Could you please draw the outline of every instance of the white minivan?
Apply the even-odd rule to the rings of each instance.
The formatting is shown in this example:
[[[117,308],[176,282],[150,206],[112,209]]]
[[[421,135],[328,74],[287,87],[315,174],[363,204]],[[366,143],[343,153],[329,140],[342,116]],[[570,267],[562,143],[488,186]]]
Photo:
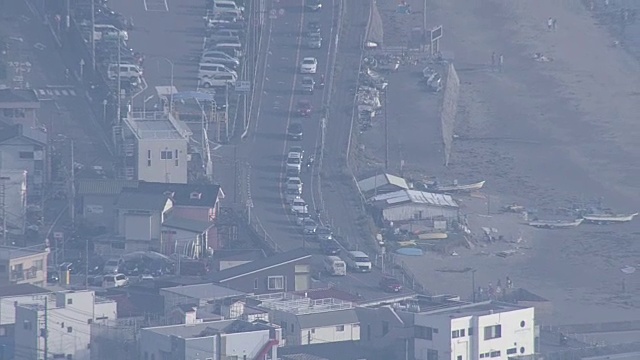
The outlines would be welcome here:
[[[236,81],[237,79],[235,75],[231,73],[217,73],[209,77],[204,77],[199,80],[199,85],[205,88],[218,87],[235,86]]]
[[[333,276],[345,276],[347,272],[346,265],[344,261],[340,257],[336,256],[327,256],[324,260],[324,270],[329,274]]]
[[[104,38],[111,39],[115,39],[120,38],[121,40],[128,41],[129,37],[127,31],[121,30],[112,25],[108,24],[94,24],[94,40],[98,41]]]
[[[233,74],[237,79],[237,72],[231,69],[226,66],[221,64],[211,63],[199,63],[198,77],[201,79],[207,78],[211,78],[217,74],[224,73]]]
[[[119,75],[122,80],[129,80],[133,82],[138,80],[142,77],[143,73],[142,69],[139,66],[131,64],[120,64],[118,67],[118,64],[110,64],[107,72],[109,80],[117,80]],[[117,71],[119,67],[119,72]]]
[[[215,0],[213,4],[212,9],[214,13],[230,13],[237,14],[237,16],[241,16],[245,8],[238,7],[235,1],[227,0]]]
[[[357,272],[371,272],[372,268],[372,264],[368,255],[361,251],[349,251],[347,255],[348,266],[352,271]]]

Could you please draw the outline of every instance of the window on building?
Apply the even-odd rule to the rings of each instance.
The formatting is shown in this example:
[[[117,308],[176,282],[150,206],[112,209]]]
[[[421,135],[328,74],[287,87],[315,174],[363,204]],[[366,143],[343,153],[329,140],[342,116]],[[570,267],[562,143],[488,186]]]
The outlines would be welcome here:
[[[294,331],[294,324],[290,324],[290,332],[293,333]]]
[[[452,331],[452,338],[459,338],[460,336],[460,330],[456,330]]]
[[[311,331],[312,334],[315,334],[315,328],[312,328]]]
[[[490,353],[490,357],[492,358],[499,357],[501,356],[501,351],[493,351]]]
[[[462,355],[458,355],[457,358],[457,360],[463,360],[463,356]]]
[[[269,276],[267,280],[268,284],[268,290],[283,290],[284,288],[284,276]]]
[[[433,349],[427,349],[427,360],[438,360],[438,351]]]
[[[179,166],[179,161],[177,158],[175,161],[175,165],[176,167]]]
[[[479,356],[480,360],[481,359],[485,358],[485,354],[483,353],[482,352]]]
[[[344,325],[340,325],[336,326],[336,331],[339,332],[343,332],[345,328],[344,329]]]
[[[254,290],[257,290],[259,287],[259,279],[255,278],[257,279],[254,279]]]
[[[72,298],[68,298],[67,300],[67,304],[69,305],[73,304],[73,300]]]
[[[66,356],[66,360],[73,360],[73,355],[71,354],[67,354]]]
[[[31,328],[31,322],[27,320],[23,321],[23,328],[26,330],[30,330]]]
[[[427,340],[433,340],[433,328],[429,327],[422,326],[416,325],[415,328],[414,334],[415,338]]]
[[[488,326],[484,327],[484,340],[488,340],[497,338],[501,338],[501,325],[496,325],[492,326]]]
[[[385,336],[388,332],[389,334],[389,322],[385,321],[383,321],[382,324],[382,336]]]
[[[92,320],[91,318],[87,320],[87,324],[92,324],[93,322],[93,318]]]
[[[524,328],[526,324],[525,321],[521,321],[520,323],[520,327],[523,328]]]
[[[3,337],[7,335],[6,332],[6,328],[4,327],[0,327],[0,337]]]
[[[34,159],[34,152],[22,151],[20,151],[19,154],[19,158],[22,159]]]
[[[72,327],[67,327],[67,331],[68,333],[72,333],[73,331]]]
[[[525,348],[524,347],[520,347],[520,354],[524,354],[525,352]]]
[[[474,334],[474,329],[475,328],[472,327],[468,328],[468,334],[469,336],[473,336]]]
[[[460,337],[465,337],[465,329],[461,329],[459,330],[460,334]]]
[[[148,159],[151,159],[151,150],[149,150],[148,149],[147,154]]]
[[[161,151],[161,159],[165,160],[169,160],[173,158],[173,153],[170,151]]]
[[[515,348],[511,348],[506,350],[506,354],[509,355],[516,354],[517,352],[517,348],[513,347]]]
[[[177,149],[175,151],[175,158],[178,159],[178,153],[179,153]]]
[[[213,360],[213,358],[206,358],[206,360]]]
[[[148,160],[147,161],[147,166],[149,167],[153,166],[150,164],[152,164],[150,159]]]

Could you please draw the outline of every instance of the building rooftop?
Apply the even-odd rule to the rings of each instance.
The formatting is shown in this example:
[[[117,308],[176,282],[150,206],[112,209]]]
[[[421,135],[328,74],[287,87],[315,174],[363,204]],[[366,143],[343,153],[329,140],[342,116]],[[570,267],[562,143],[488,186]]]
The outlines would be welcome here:
[[[401,190],[399,191],[377,195],[370,199],[376,205],[383,208],[396,206],[409,203],[420,204],[426,204],[434,206],[447,207],[458,207],[458,205],[453,198],[449,195],[432,193],[415,190]]]
[[[333,312],[341,310],[347,310],[355,308],[354,303],[347,301],[332,298],[318,299],[314,299],[290,293],[273,293],[253,296],[250,298],[258,301],[261,307],[273,310],[277,310],[297,315],[313,314],[320,313],[324,315],[328,312]]]
[[[36,143],[40,145],[45,145],[47,142],[47,134],[40,129],[35,128],[25,127],[21,124],[14,125],[6,126],[0,129],[0,142],[4,142],[4,141],[18,137],[22,137],[28,140]]]
[[[43,294],[50,293],[51,291],[34,285],[28,284],[18,284],[16,285],[12,285],[0,287],[0,297],[7,297],[28,295]]]
[[[171,114],[162,112],[133,112],[125,119],[125,123],[137,139],[152,140],[167,140],[188,139],[192,134],[187,125],[183,122],[174,118]]]
[[[0,259],[4,259],[6,260],[13,259],[17,259],[21,258],[35,255],[39,255],[48,253],[48,251],[44,249],[36,249],[32,247],[30,248],[21,248],[6,246],[0,246]]]
[[[405,179],[394,175],[388,174],[379,174],[374,176],[358,181],[358,186],[361,192],[369,192],[373,191],[378,188],[388,185],[392,185],[402,189],[409,189],[409,186]]]
[[[200,234],[203,233],[215,225],[213,222],[200,221],[196,220],[180,218],[174,216],[167,219],[162,223],[163,226],[171,228],[184,230]]]
[[[261,259],[266,258],[266,255],[264,251],[260,249],[222,249],[214,252],[213,257],[214,260],[223,261],[255,261]]]
[[[311,258],[312,254],[309,250],[300,248],[290,251],[276,254],[270,257],[254,261],[213,273],[210,279],[215,282],[223,283],[227,281],[245,276],[267,269],[283,265],[307,258]]]
[[[389,356],[375,347],[362,345],[360,341],[341,341],[337,342],[333,342],[296,346],[287,346],[278,348],[278,356],[284,358],[292,354],[301,354],[334,360],[368,360],[389,359]]]
[[[245,294],[241,292],[211,283],[204,283],[200,284],[179,286],[161,289],[163,291],[195,299],[201,299],[209,301],[239,296],[244,296]]]
[[[420,298],[427,298],[423,296],[417,296],[415,301],[409,301],[405,302],[406,307],[401,306],[395,306],[396,310],[405,310],[411,312],[434,315],[448,315],[453,318],[472,316],[482,316],[497,313],[507,312],[529,308],[530,307],[515,305],[515,304],[493,301],[488,301],[472,303],[451,299],[438,302],[430,301],[425,301]]]
[[[174,205],[179,206],[200,206],[211,207],[215,205],[218,200],[224,198],[224,194],[219,185],[209,184],[178,184],[168,183],[148,182],[140,181],[137,187],[139,192],[148,192],[166,194],[174,201]]]
[[[79,179],[77,182],[77,193],[80,195],[118,195],[126,188],[138,188],[138,181],[132,180],[101,179]]]
[[[145,193],[136,192],[135,189],[124,189],[117,198],[116,207],[120,209],[133,210],[137,210],[162,211],[168,200],[167,196],[163,194]]]
[[[40,104],[36,94],[34,90],[26,89],[0,89],[0,104],[15,103],[33,103]],[[39,107],[38,105],[33,107]]]
[[[219,321],[206,322],[195,324],[182,324],[166,326],[145,328],[141,331],[147,331],[166,336],[175,336],[188,339],[212,336],[218,334],[228,334],[248,332],[262,330],[269,330],[274,328],[268,325],[260,323],[252,323],[240,320],[223,320]]]

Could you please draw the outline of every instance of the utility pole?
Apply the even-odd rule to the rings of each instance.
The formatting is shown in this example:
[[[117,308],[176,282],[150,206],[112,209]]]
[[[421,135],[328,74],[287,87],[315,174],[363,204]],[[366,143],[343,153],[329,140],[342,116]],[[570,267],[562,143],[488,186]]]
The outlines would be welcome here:
[[[48,359],[48,297],[45,297],[44,312],[44,327],[43,331],[44,339],[44,349],[43,351],[44,355],[44,359]]]
[[[96,68],[95,57],[95,49],[96,51],[95,42],[95,1],[93,0],[89,0],[91,5],[91,57],[92,75]]]
[[[88,236],[85,240],[85,285],[85,289],[88,289],[88,285],[89,267],[89,241]]]
[[[72,228],[75,228],[75,197],[76,193],[75,188],[75,159],[74,152],[75,154],[74,142],[72,139],[70,144],[71,148],[70,160],[71,162],[70,177],[70,195],[69,197],[70,201],[69,206],[70,212],[70,216]]]
[[[388,172],[389,152],[389,144],[388,123],[388,108],[387,104],[388,92],[389,94],[388,89],[384,95],[384,131],[385,153],[385,172]]]
[[[116,125],[119,126],[121,125],[121,74],[120,70],[121,62],[121,40],[118,35],[118,43],[117,66],[117,108],[116,115],[117,113]],[[119,144],[113,144],[116,146]]]
[[[6,180],[9,180],[9,177],[3,176],[0,179],[1,182],[0,187],[1,202],[0,204],[2,207],[2,228],[3,234],[2,238],[3,242],[3,245],[7,246],[7,238],[8,234],[7,227],[7,222],[6,199]]]

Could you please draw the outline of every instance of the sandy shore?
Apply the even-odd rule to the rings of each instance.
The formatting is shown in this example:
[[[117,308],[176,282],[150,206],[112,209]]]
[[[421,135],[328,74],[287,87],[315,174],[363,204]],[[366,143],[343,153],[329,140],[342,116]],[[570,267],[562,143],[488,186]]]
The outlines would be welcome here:
[[[442,50],[453,52],[462,86],[461,103],[456,132],[460,137],[454,145],[451,165],[446,169],[436,165],[442,154],[433,154],[431,139],[413,154],[392,155],[405,160],[415,170],[444,179],[485,179],[488,183],[483,193],[494,199],[496,205],[517,202],[542,213],[573,203],[603,199],[605,204],[619,212],[636,212],[640,206],[637,180],[640,176],[640,147],[637,142],[640,126],[636,116],[640,81],[640,64],[622,48],[613,46],[614,38],[598,24],[580,0],[509,1],[505,0],[459,1],[429,0],[426,5],[429,25],[444,24]],[[505,259],[492,255],[498,250],[515,246],[507,243],[460,251],[458,256],[428,255],[404,259],[434,292],[454,292],[468,297],[471,291],[471,274],[446,273],[435,270],[470,267],[476,269],[476,283],[485,284],[510,276],[517,287],[521,286],[553,301],[554,313],[541,319],[544,324],[596,322],[636,319],[639,315],[640,273],[625,275],[620,270],[624,265],[638,266],[640,262],[640,221],[619,226],[581,226],[575,230],[557,231],[537,230],[515,224],[519,219],[495,214],[492,218],[478,217],[477,226],[493,226],[511,234],[523,234],[524,243],[518,244],[519,254]],[[380,4],[380,11],[386,26],[395,30],[385,32],[385,44],[392,45],[403,32],[397,16],[392,14],[394,4]],[[426,111],[412,100],[403,103],[398,95],[391,106],[415,118]],[[492,51],[505,56],[504,72],[490,71],[490,60]],[[536,62],[531,57],[537,51],[551,58],[550,62]],[[545,21],[551,16],[557,19],[557,29],[549,32]],[[414,12],[422,12],[422,0],[409,1]],[[401,132],[394,132],[392,143],[402,144]],[[372,152],[366,157],[381,159],[381,154]],[[483,205],[475,204],[476,213],[483,213]],[[374,144],[376,133],[372,132],[367,141]],[[438,127],[434,124],[424,124],[434,130]]]

